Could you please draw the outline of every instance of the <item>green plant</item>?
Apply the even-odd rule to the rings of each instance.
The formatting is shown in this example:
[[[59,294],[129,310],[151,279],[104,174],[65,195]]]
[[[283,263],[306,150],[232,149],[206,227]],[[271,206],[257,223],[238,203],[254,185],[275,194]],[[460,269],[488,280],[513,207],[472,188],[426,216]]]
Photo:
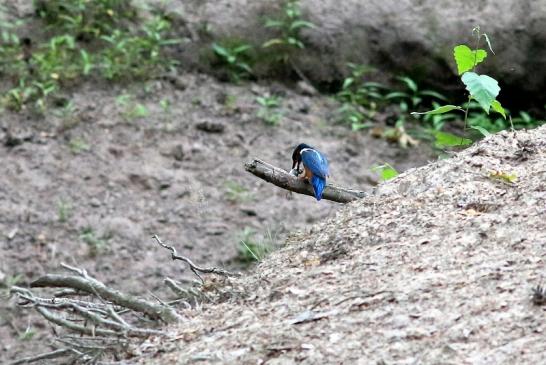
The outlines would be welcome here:
[[[32,104],[41,112],[45,111],[50,96],[62,89],[69,87],[86,79],[100,77],[110,80],[120,80],[149,79],[174,66],[176,62],[167,55],[167,48],[180,42],[168,37],[171,24],[161,13],[142,21],[138,16],[137,9],[130,0],[78,0],[64,1],[56,0],[42,1],[35,1],[36,13],[47,26],[47,31],[31,40],[27,38],[20,39],[18,33],[23,23],[7,21],[4,8],[0,6],[0,77],[9,76],[4,88],[0,90],[2,106],[19,111],[25,109],[26,105]]]
[[[138,13],[131,0],[71,0],[67,1],[59,0],[35,0],[35,13],[46,22],[51,29],[69,34],[81,40],[90,41],[110,32],[116,28],[124,27],[124,20],[135,20]]]
[[[381,102],[384,98],[383,93],[386,88],[385,86],[379,83],[365,80],[367,75],[374,71],[374,69],[368,66],[349,63],[347,65],[351,71],[350,75],[345,78],[340,91],[336,94],[336,98],[341,102],[359,105],[374,110],[377,108],[377,103]]]
[[[426,98],[432,99],[436,101],[438,100],[445,101],[447,100],[445,96],[435,91],[431,90],[420,90],[416,82],[410,78],[402,76],[404,77],[397,77],[397,79],[403,83],[405,87],[405,90],[399,91],[394,91],[386,94],[384,97],[387,100],[392,100],[399,101],[400,104],[405,104],[405,109],[407,110],[409,105],[414,109],[418,108]]]
[[[291,49],[302,49],[306,47],[300,37],[300,33],[302,29],[316,27],[313,23],[302,19],[302,17],[299,0],[289,0],[284,5],[281,12],[278,17],[273,19],[271,18],[266,19],[265,27],[277,30],[279,34],[278,37],[270,39],[263,44],[262,47],[266,48],[275,46],[280,47],[285,51],[281,53],[281,58],[285,61],[289,59]]]
[[[231,202],[242,203],[248,202],[253,200],[254,198],[253,194],[245,187],[237,182],[231,181],[225,181],[226,195],[226,199]]]
[[[464,132],[467,129],[469,113],[471,105],[471,101],[476,101],[483,110],[488,116],[491,109],[501,115],[504,119],[508,118],[506,112],[499,101],[496,99],[500,92],[500,88],[497,81],[489,76],[476,73],[476,69],[479,64],[484,61],[488,54],[485,49],[480,49],[480,40],[485,39],[489,49],[493,53],[489,38],[486,34],[481,32],[480,27],[475,27],[472,32],[475,39],[475,47],[472,49],[465,45],[459,45],[454,48],[454,57],[461,80],[466,87],[468,94],[468,101],[465,106],[449,105],[438,106],[433,110],[421,113],[417,112],[411,113],[414,115],[433,115],[442,114],[454,111],[459,111],[464,113]],[[465,145],[465,139],[460,137],[460,143],[452,145]],[[485,129],[475,127],[479,132],[484,133]],[[452,141],[444,141],[448,145],[447,143]]]
[[[219,61],[227,68],[229,76],[232,82],[239,82],[242,78],[246,78],[252,75],[252,69],[250,65],[251,59],[249,52],[253,47],[249,44],[237,41],[233,41],[230,43],[227,42],[222,44],[216,43],[212,43],[212,48]]]
[[[90,256],[94,257],[103,252],[107,249],[108,242],[111,238],[111,234],[106,234],[99,237],[96,233],[92,227],[86,227],[81,231],[80,236],[81,240],[88,245],[89,251]]]
[[[398,171],[388,163],[384,163],[383,165],[376,165],[371,168],[371,171],[378,174],[380,181],[387,181],[399,175]]]
[[[283,115],[282,111],[278,111],[281,104],[281,100],[278,96],[270,95],[272,96],[265,95],[257,98],[256,97],[256,101],[260,106],[257,113],[257,117],[264,121],[266,124],[274,126],[278,124],[281,120]]]
[[[368,110],[363,107],[362,106],[350,103],[343,103],[340,108],[336,111],[337,117],[337,121],[350,125],[353,131],[357,131],[366,128],[372,127],[374,123],[368,121],[371,117]]]
[[[160,16],[156,16],[145,23],[136,34],[120,29],[115,29],[109,34],[100,37],[106,44],[99,57],[99,67],[103,75],[107,79],[134,78],[143,79],[147,79],[155,75],[159,71],[171,68],[177,63],[169,58],[165,59],[163,49],[169,46],[180,43],[178,39],[166,38],[166,34],[170,29],[171,25],[169,21]]]
[[[135,100],[133,95],[125,93],[120,95],[116,98],[116,104],[123,109],[121,115],[128,121],[144,118],[148,116],[149,112],[148,108],[144,105],[136,101]]]
[[[74,154],[79,154],[83,152],[90,151],[91,147],[85,140],[80,137],[75,137],[70,140],[68,144],[70,151]]]
[[[257,237],[257,233],[251,228],[245,227],[239,236],[239,245],[238,247],[239,251],[238,260],[244,263],[258,262],[262,261],[264,257],[275,249],[278,245],[277,232],[269,229],[266,232],[262,237]]]
[[[5,289],[2,296],[7,297],[9,297],[11,288],[19,283],[23,278],[22,274],[18,274],[14,275],[7,275],[2,282],[1,280],[0,283],[0,287]]]
[[[63,200],[58,201],[58,222],[63,223],[67,222],[70,216],[71,211],[72,207],[70,204]]]
[[[24,332],[19,334],[18,339],[21,341],[29,341],[36,335],[36,331],[30,326],[30,322],[29,324],[25,330]]]

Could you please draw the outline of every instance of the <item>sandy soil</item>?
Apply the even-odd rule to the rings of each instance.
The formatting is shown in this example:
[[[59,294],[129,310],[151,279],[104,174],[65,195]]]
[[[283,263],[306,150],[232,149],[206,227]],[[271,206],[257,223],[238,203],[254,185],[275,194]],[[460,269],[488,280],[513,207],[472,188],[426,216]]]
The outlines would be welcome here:
[[[250,84],[238,86],[218,82],[204,75],[186,74],[178,77],[175,82],[155,81],[144,85],[103,87],[89,85],[69,96],[74,101],[74,111],[69,113],[53,108],[45,116],[5,113],[0,118],[0,281],[7,283],[17,277],[17,285],[24,285],[46,272],[53,272],[64,262],[85,268],[105,282],[148,298],[165,293],[162,280],[166,276],[177,278],[188,277],[188,270],[182,265],[171,262],[166,252],[159,250],[151,239],[152,233],[174,243],[182,252],[201,264],[241,268],[236,261],[239,240],[245,228],[254,229],[257,241],[271,234],[275,245],[281,245],[288,232],[307,229],[315,222],[332,215],[341,205],[289,194],[244,172],[243,163],[255,156],[288,169],[293,146],[301,141],[313,144],[327,154],[331,162],[332,180],[338,184],[366,189],[375,177],[370,168],[373,164],[387,162],[402,170],[423,164],[434,156],[426,146],[406,150],[332,123],[332,113],[338,106],[328,98],[301,95],[282,86]],[[35,352],[48,343],[50,330],[41,319],[15,307],[13,300],[6,300],[2,291],[3,299],[0,305],[0,359],[20,357],[24,353]],[[278,126],[269,126],[257,117],[256,97],[274,93],[282,97],[282,120]],[[148,116],[136,117],[138,103],[146,107]],[[21,340],[27,327],[36,333],[32,340]],[[118,97],[131,94],[131,99]]]
[[[534,304],[531,298],[532,288],[545,281],[546,245],[546,152],[546,126],[530,132],[505,132],[489,137],[452,158],[409,171],[377,189],[373,195],[345,206],[334,215],[291,239],[283,249],[271,255],[247,278],[230,282],[233,287],[242,287],[247,297],[215,305],[206,305],[202,311],[186,311],[187,320],[174,329],[173,340],[152,339],[140,348],[138,362],[144,364],[431,364],[542,364],[546,362],[545,321],[546,306]],[[498,177],[516,176],[513,183]]]

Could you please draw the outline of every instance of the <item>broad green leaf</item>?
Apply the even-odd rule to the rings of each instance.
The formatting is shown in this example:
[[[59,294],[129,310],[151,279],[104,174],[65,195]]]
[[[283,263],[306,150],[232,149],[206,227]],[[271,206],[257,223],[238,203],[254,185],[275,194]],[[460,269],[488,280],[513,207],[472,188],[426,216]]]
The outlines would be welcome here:
[[[450,105],[445,105],[437,108],[433,110],[425,112],[413,112],[410,114],[415,115],[431,115],[442,114],[447,113],[454,110],[458,110],[463,111],[463,110],[460,106]]]
[[[431,132],[435,138],[435,143],[436,147],[440,148],[447,147],[466,146],[471,144],[472,140],[446,132],[436,131],[431,131]]]
[[[496,112],[500,114],[506,119],[506,112],[499,101],[495,100],[494,100],[491,105],[491,108]]]
[[[375,166],[371,169],[374,172],[378,173],[381,181],[386,181],[391,179],[399,175],[398,171],[391,166],[391,165],[387,163],[383,164],[385,165]]]
[[[485,137],[486,137],[492,134],[488,131],[488,130],[481,126],[470,126],[470,128],[478,131]]]
[[[488,114],[492,103],[494,102],[500,91],[500,88],[496,80],[486,75],[479,75],[473,72],[465,72],[461,78],[462,82],[466,85],[466,89],[470,92],[470,94]]]
[[[476,51],[471,50],[468,46],[464,45],[459,45],[454,48],[454,58],[456,62],[458,70],[459,75],[460,75],[472,69],[481,62],[487,57],[487,53],[484,49],[479,49]]]

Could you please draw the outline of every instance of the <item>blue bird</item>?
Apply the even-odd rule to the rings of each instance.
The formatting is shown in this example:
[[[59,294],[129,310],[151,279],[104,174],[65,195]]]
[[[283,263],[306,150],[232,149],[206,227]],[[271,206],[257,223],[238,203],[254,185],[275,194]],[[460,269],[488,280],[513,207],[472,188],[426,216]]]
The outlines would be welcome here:
[[[292,169],[299,173],[300,162],[302,163],[304,168],[304,173],[302,178],[307,179],[312,185],[315,197],[319,201],[321,200],[326,183],[326,179],[329,175],[329,171],[328,162],[325,156],[317,150],[306,144],[302,143],[297,146],[293,152],[292,158],[293,162]]]

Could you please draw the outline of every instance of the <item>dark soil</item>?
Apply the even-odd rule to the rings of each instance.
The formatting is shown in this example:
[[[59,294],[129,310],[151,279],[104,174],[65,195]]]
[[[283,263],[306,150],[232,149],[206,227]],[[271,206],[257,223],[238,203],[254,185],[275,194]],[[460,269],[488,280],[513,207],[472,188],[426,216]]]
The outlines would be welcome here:
[[[339,209],[339,204],[287,193],[244,172],[243,163],[255,156],[287,169],[291,167],[291,150],[298,142],[307,142],[322,150],[330,159],[332,181],[340,185],[365,189],[376,179],[370,168],[374,164],[388,162],[400,170],[423,164],[434,155],[427,146],[404,150],[383,140],[373,139],[364,132],[355,133],[333,122],[332,114],[338,105],[329,98],[299,95],[284,86],[249,84],[238,86],[220,83],[204,75],[188,74],[179,77],[176,83],[159,81],[127,88],[88,86],[69,96],[74,103],[73,113],[52,108],[43,115],[4,113],[0,115],[0,283],[24,286],[44,273],[57,271],[62,262],[83,268],[112,286],[152,299],[151,294],[164,295],[162,279],[167,276],[179,279],[189,277],[189,270],[181,263],[171,261],[168,253],[154,244],[151,236],[156,233],[199,264],[241,268],[237,258],[240,238],[246,228],[254,230],[257,242],[271,235],[275,245],[281,246],[288,232],[304,230]],[[35,353],[47,346],[51,329],[31,311],[17,308],[13,299],[7,300],[3,290],[0,312],[0,360],[19,358],[24,354]],[[259,107],[255,97],[272,93],[282,96],[283,119],[278,126],[268,126],[256,116]],[[146,107],[148,116],[138,117],[138,103]],[[115,100],[122,94],[134,95],[129,101]],[[37,332],[31,340],[24,332]],[[163,108],[160,101],[167,101],[169,106]]]

